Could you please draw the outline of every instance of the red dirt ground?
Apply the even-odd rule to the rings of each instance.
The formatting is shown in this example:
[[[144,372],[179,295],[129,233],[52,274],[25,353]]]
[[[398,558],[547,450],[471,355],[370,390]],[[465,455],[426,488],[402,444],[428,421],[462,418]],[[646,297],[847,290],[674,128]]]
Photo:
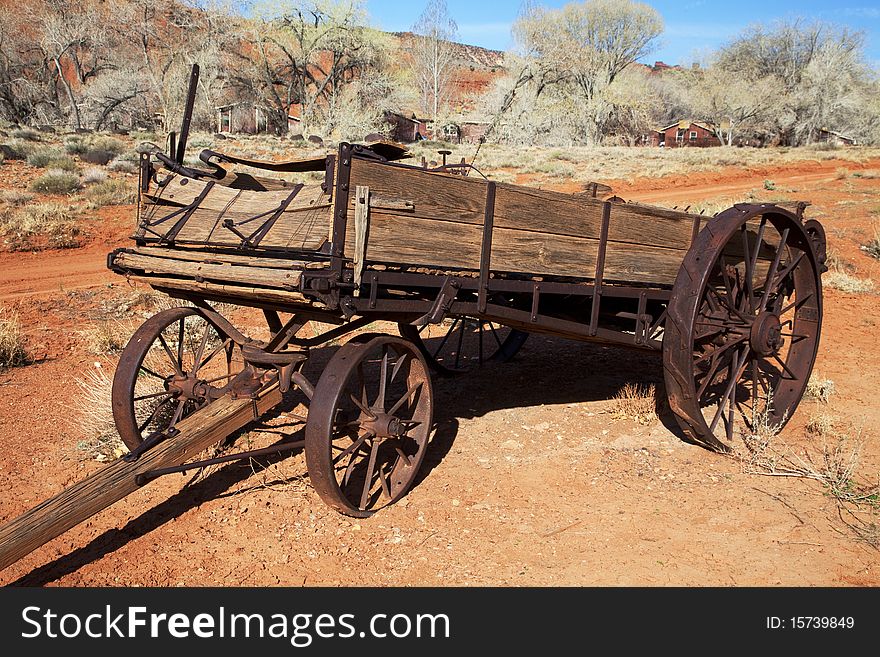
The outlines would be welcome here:
[[[613,396],[626,382],[661,383],[660,360],[643,354],[532,336],[514,362],[490,366],[463,379],[436,380],[437,429],[420,482],[404,501],[368,520],[355,521],[330,511],[310,488],[301,453],[261,468],[235,463],[194,480],[175,476],[159,480],[0,572],[0,583],[67,586],[178,585],[717,585],[872,586],[880,584],[879,552],[845,523],[854,521],[818,481],[752,474],[738,461],[681,442],[661,421],[646,425],[610,414]],[[0,521],[9,520],[101,466],[77,449],[78,434],[69,400],[79,392],[74,381],[97,363],[111,373],[114,360],[88,353],[83,331],[111,318],[139,323],[144,314],[127,302],[135,292],[104,268],[107,250],[123,244],[132,224],[130,207],[104,212],[85,248],[67,251],[0,254],[0,304],[16,309],[36,363],[0,373]],[[837,170],[879,169],[875,163],[824,162],[768,171],[727,170],[684,177],[607,182],[624,198],[672,205],[754,192],[759,198],[805,199],[814,203],[807,213],[824,221],[832,250],[858,274],[880,283],[876,262],[859,250],[880,215],[880,192],[876,178],[841,177]],[[876,483],[880,462],[878,390],[877,293],[849,294],[827,289],[822,345],[815,370],[835,382],[836,392],[825,405],[806,399],[780,438],[805,450],[804,426],[811,415],[821,412],[839,417],[838,426],[862,428],[857,477]],[[774,192],[761,188],[768,177],[777,184]]]

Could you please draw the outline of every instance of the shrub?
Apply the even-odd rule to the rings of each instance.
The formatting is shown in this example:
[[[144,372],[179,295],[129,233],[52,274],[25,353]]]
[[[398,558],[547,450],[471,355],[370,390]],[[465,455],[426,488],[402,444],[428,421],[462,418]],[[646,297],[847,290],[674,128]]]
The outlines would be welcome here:
[[[0,369],[27,364],[30,360],[24,344],[20,329],[17,313],[0,308]]]
[[[611,412],[612,416],[632,419],[641,424],[648,425],[657,419],[656,408],[656,387],[652,384],[644,386],[640,384],[627,383],[614,395]]]
[[[33,142],[40,141],[40,136],[38,132],[29,128],[20,128],[11,131],[10,136],[16,139]]]
[[[4,190],[0,195],[0,199],[8,205],[15,207],[27,204],[34,200],[34,195],[30,193],[17,190]]]
[[[763,187],[767,190],[775,190],[776,188],[775,182],[771,180],[764,180]]]
[[[34,150],[27,155],[26,158],[27,163],[34,166],[45,168],[50,160],[55,159],[59,159],[64,156],[62,153],[56,150],[43,148]]]
[[[51,169],[31,183],[30,189],[35,192],[50,194],[71,194],[80,188],[81,184],[79,177],[75,174],[57,169]]]
[[[829,397],[835,393],[835,385],[832,380],[823,378],[814,372],[808,382],[805,394],[806,397],[818,400],[824,403],[828,401]]]
[[[86,169],[82,176],[82,180],[84,184],[88,184],[101,183],[107,180],[107,174],[104,169],[97,167],[93,167]]]
[[[125,205],[134,203],[136,200],[136,190],[134,185],[126,181],[120,180],[107,179],[90,187],[85,190],[84,195],[94,206],[99,207],[110,205]]]
[[[81,136],[72,136],[64,141],[64,147],[67,153],[74,155],[80,155],[89,149],[89,140]]]
[[[74,417],[81,439],[76,446],[89,457],[103,462],[118,457],[127,451],[117,433],[111,407],[112,378],[107,376],[102,368],[98,367],[93,371],[89,371],[84,377],[75,379],[78,392],[73,398],[72,402]]]
[[[105,166],[113,159],[114,155],[111,151],[100,149],[90,148],[90,149],[81,154],[80,155],[80,159],[85,162]]]
[[[75,213],[69,206],[55,203],[42,203],[44,204],[28,205],[0,216],[0,229],[10,250],[16,251],[40,248],[33,243],[36,237],[45,237],[49,248],[72,248],[80,245],[82,232]]]
[[[869,242],[861,246],[861,249],[866,252],[869,256],[880,259],[880,227],[876,226],[874,228],[874,236]]]
[[[110,162],[108,166],[108,169],[113,172],[126,173],[135,173],[138,171],[138,167],[137,163],[130,160],[117,158]]]
[[[855,294],[870,292],[874,290],[874,283],[872,280],[859,278],[842,271],[832,269],[823,276],[822,280],[825,287]]]

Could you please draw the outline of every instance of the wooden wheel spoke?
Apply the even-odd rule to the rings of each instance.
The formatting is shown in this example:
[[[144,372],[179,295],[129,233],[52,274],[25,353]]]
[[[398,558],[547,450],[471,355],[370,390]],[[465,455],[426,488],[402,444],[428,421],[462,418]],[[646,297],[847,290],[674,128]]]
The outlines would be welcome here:
[[[376,416],[374,413],[365,402],[363,398],[360,401],[352,392],[349,396],[351,400],[358,408],[362,412],[368,417],[375,418]],[[365,388],[362,393],[365,397]]]
[[[164,406],[170,401],[171,401],[175,398],[172,396],[156,405],[150,414],[144,422],[138,426],[138,431],[143,432],[146,427],[153,421],[158,414],[159,410]]]
[[[388,499],[391,500],[392,496],[390,488],[386,478],[384,464],[380,462],[377,466],[377,473],[379,481],[383,491]]]
[[[777,354],[773,354],[773,358],[779,363],[785,373],[788,374],[791,380],[797,380],[798,378],[791,370],[783,360]]]
[[[409,352],[406,352],[397,359],[392,369],[391,379],[392,383],[395,380],[403,366],[411,360],[412,356]]]
[[[779,313],[779,315],[783,315],[787,312],[793,308],[798,309],[814,296],[812,292],[801,299],[797,299],[782,309]]]
[[[747,303],[743,309],[747,312],[752,312],[753,290],[754,264],[751,259],[748,236],[747,224],[743,224],[741,228],[745,268],[744,280],[745,284],[745,291]]]
[[[713,433],[720,417],[724,413],[725,407],[731,395],[735,390],[737,382],[742,375],[747,363],[746,360],[750,349],[747,343],[743,348],[742,352],[739,358],[736,362],[736,366],[731,371],[732,376],[722,396],[718,403],[718,408],[709,427],[711,433]]]
[[[784,269],[778,272],[776,276],[779,282],[774,282],[774,286],[778,288],[794,270],[798,265],[804,256],[806,254],[802,251],[791,261],[793,262],[787,264]]]
[[[174,393],[166,391],[159,392],[132,397],[132,401],[140,401],[159,397],[164,396],[172,397]]]
[[[736,346],[748,338],[747,336],[741,335],[727,342],[723,345],[713,350],[702,355],[693,362],[695,366],[700,364],[708,358],[715,358],[719,357],[730,349]]]
[[[181,318],[179,321],[177,357],[178,370],[183,373],[183,355],[185,331],[185,319]]]
[[[154,377],[159,380],[164,382],[166,379],[166,377],[161,376],[151,369],[142,364],[139,366],[139,370],[142,370],[149,375]]]

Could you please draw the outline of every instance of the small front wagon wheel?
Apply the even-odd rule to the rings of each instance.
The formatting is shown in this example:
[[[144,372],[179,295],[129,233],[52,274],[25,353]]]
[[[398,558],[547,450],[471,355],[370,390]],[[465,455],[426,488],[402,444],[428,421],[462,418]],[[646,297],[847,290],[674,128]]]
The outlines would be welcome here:
[[[325,502],[343,514],[366,518],[379,509],[399,500],[412,486],[424,456],[432,426],[433,412],[432,388],[427,363],[415,345],[401,338],[375,334],[358,337],[341,347],[328,364],[317,384],[309,410],[305,433],[305,455],[312,485]]]
[[[142,324],[132,336],[122,353],[112,384],[112,411],[117,430],[125,445],[134,450],[152,433],[170,430],[181,420],[223,395],[232,378],[245,367],[239,346],[218,327],[206,319],[197,308],[179,307],[159,312]]]

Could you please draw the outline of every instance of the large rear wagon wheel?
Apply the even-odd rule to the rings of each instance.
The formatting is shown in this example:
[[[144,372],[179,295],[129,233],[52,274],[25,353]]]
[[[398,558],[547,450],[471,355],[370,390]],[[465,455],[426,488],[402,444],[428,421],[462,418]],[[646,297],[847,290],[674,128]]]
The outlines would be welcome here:
[[[687,253],[675,282],[667,316],[663,346],[664,375],[670,406],[687,438],[712,450],[727,451],[738,434],[753,434],[765,430],[776,431],[782,428],[796,411],[810,377],[819,342],[822,311],[820,268],[809,234],[796,216],[776,206],[739,204],[709,221]]]
[[[310,479],[315,490],[327,504],[344,514],[357,517],[368,517],[381,508],[399,500],[412,487],[424,456],[432,427],[433,403],[431,382],[427,363],[415,345],[399,337],[368,334],[353,339],[338,350],[322,373],[312,398],[305,430],[305,453]]]
[[[180,307],[159,312],[141,325],[124,348],[114,376],[112,388],[112,410],[118,433],[128,449],[135,449],[150,434],[171,429],[181,420],[224,394],[226,385],[245,367],[239,348],[228,335],[208,320],[196,308]]]

